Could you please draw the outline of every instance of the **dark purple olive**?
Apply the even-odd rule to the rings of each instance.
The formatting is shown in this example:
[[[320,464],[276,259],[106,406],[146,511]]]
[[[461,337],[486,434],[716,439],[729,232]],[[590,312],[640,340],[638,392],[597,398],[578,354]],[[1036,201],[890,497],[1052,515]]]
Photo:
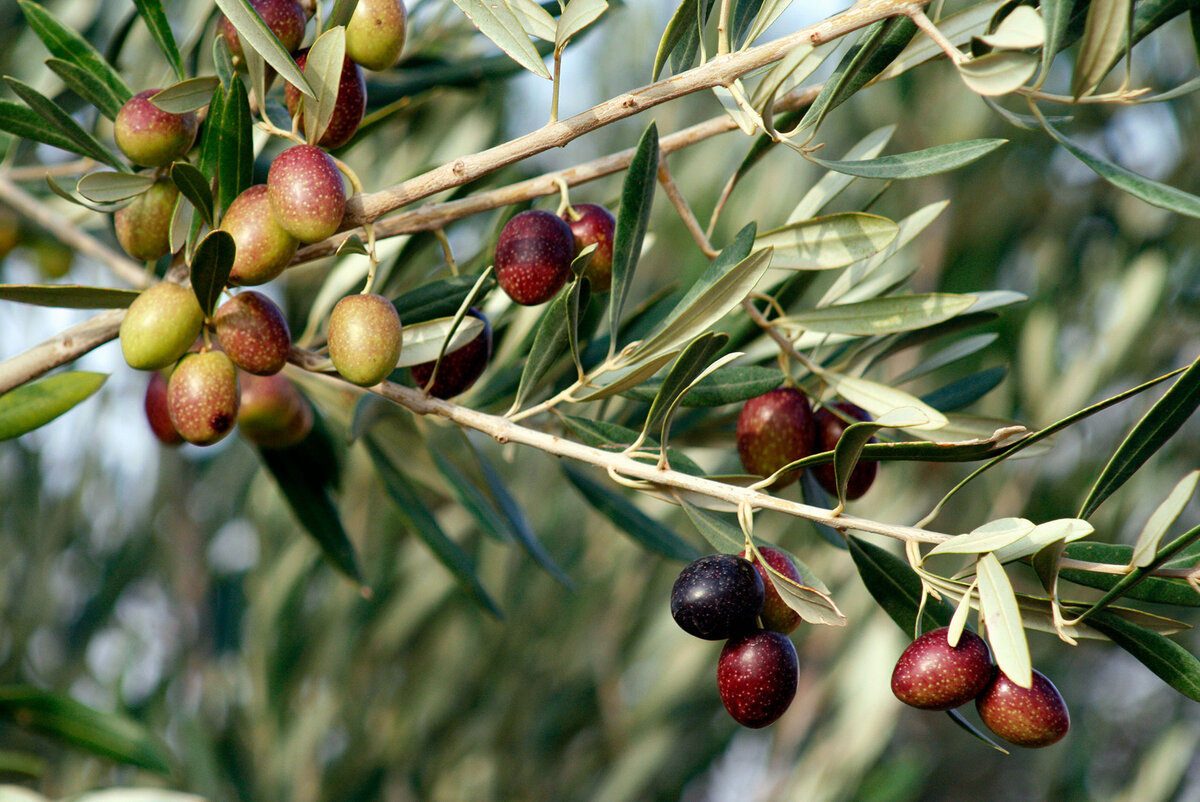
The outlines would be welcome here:
[[[708,640],[720,640],[755,626],[755,620],[761,611],[765,595],[763,582],[754,566],[742,557],[730,554],[716,554],[700,558],[684,568],[674,583],[671,598],[671,614],[681,628],[696,637]]]

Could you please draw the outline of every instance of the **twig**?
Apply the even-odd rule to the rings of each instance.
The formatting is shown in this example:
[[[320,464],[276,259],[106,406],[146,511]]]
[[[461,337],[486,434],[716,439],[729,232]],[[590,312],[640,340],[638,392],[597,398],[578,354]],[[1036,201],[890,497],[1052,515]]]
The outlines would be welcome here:
[[[44,181],[46,175],[59,176],[79,175],[89,171],[98,163],[90,158],[82,158],[76,160],[50,165],[35,165],[11,168],[3,172],[9,179],[16,182],[29,181]]]
[[[67,329],[22,353],[0,363],[0,395],[5,392],[45,373],[54,368],[72,361],[99,346],[112,340],[117,336],[120,324],[126,313],[125,308],[106,311]]]
[[[658,171],[658,179],[672,204],[681,218],[690,234],[706,257],[711,260],[717,256],[718,252],[712,246],[710,241],[675,182],[665,160],[661,159],[659,164]]]
[[[7,174],[0,173],[0,198],[15,210],[52,234],[64,244],[105,264],[119,277],[135,287],[143,287],[146,283],[146,275],[141,264],[117,253],[15,184]]]

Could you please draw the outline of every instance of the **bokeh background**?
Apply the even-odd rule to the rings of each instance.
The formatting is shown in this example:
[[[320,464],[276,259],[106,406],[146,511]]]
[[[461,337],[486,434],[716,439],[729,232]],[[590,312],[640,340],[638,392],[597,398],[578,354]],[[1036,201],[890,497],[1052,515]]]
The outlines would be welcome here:
[[[793,636],[801,659],[800,691],[785,718],[764,731],[741,730],[722,709],[714,680],[719,645],[688,638],[670,619],[667,596],[681,564],[649,553],[583,504],[551,457],[471,437],[498,467],[542,542],[575,583],[566,589],[519,550],[488,536],[456,504],[430,464],[425,495],[446,532],[470,552],[505,617],[497,621],[473,603],[398,516],[358,446],[345,441],[351,398],[316,392],[341,457],[339,505],[375,595],[369,600],[324,563],[248,445],[235,436],[212,448],[162,449],[152,437],[140,410],[145,377],[127,368],[113,343],[81,359],[78,367],[112,373],[99,395],[42,430],[0,445],[0,684],[32,683],[141,720],[166,741],[179,760],[172,778],[141,773],[0,723],[0,751],[38,754],[40,773],[0,775],[52,797],[113,785],[165,785],[216,800],[874,800],[1200,800],[1200,711],[1122,651],[1097,641],[1070,648],[1049,635],[1031,633],[1034,665],[1056,682],[1072,710],[1072,732],[1055,748],[1002,755],[959,730],[947,717],[905,709],[890,693],[887,678],[907,638],[873,604],[847,558],[804,522],[761,514],[758,531],[800,555],[830,587],[850,622],[845,629],[803,628]],[[990,367],[1006,369],[1004,381],[969,410],[1038,426],[1195,359],[1200,350],[1200,225],[1120,194],[1039,133],[1013,128],[964,88],[950,66],[937,61],[863,92],[831,114],[818,135],[835,157],[880,125],[897,125],[890,153],[976,137],[1007,137],[1011,144],[962,171],[890,186],[871,209],[897,219],[940,199],[951,205],[899,258],[914,261],[916,290],[1013,290],[1028,297],[981,331],[997,333],[995,343],[949,370],[902,387],[917,394]],[[459,82],[411,94],[432,71],[498,54],[446,0],[412,2],[410,45],[398,70],[371,78],[372,107],[399,107],[342,156],[379,188],[541,125],[549,107],[549,85],[492,60]],[[997,517],[1022,515],[1036,521],[1073,515],[1108,456],[1161,391],[1156,390],[1072,427],[1040,455],[998,467],[955,498],[932,527],[958,533]],[[1160,104],[1075,108],[1067,130],[1088,147],[1131,169],[1193,192],[1200,191],[1200,105],[1191,95]],[[665,2],[618,5],[565,56],[562,116],[647,82],[657,43],[672,9]],[[1195,420],[1093,516],[1097,540],[1130,543],[1167,490],[1197,463]],[[795,153],[778,147],[736,189],[713,237],[720,245],[748,220],[779,224],[821,173]],[[651,117],[665,134],[721,112],[712,94],[700,94],[614,125],[494,176],[494,186],[632,146]],[[852,513],[900,524],[918,520],[970,468],[892,463]],[[0,272],[6,284],[52,280],[113,285],[103,268],[23,223]],[[673,175],[703,221],[750,143],[734,132],[668,157]],[[635,297],[697,275],[705,262],[660,192]],[[1178,19],[1136,48],[1131,85],[1168,89],[1196,75],[1198,61],[1185,19]],[[0,69],[53,95],[62,89],[15,3],[0,4]],[[0,358],[12,357],[82,315],[7,304],[0,308]],[[271,291],[303,331],[316,293],[330,275],[350,289],[355,270],[328,261],[295,269]],[[76,0],[46,5],[104,50],[133,11],[132,4]],[[398,238],[384,247],[394,291],[417,286],[443,267],[433,238]],[[709,470],[737,471],[732,409],[683,445]],[[136,89],[170,80],[143,26],[132,26],[118,64]],[[483,266],[498,216],[483,215],[456,223],[448,232],[460,262]],[[212,8],[205,2],[168,2],[167,9],[180,42],[209,42]],[[677,507],[629,497],[699,548],[707,548]],[[838,10],[836,2],[810,2],[788,12],[772,30],[779,34]],[[531,320],[514,314],[498,328],[498,359],[510,355]],[[616,204],[620,175],[572,191],[572,199]],[[881,363],[870,376],[887,382],[932,353],[917,349]],[[66,158],[27,144],[9,148],[6,168]],[[102,216],[48,201],[115,246]],[[835,208],[860,209],[881,187],[859,181]],[[454,443],[435,423],[408,421],[414,434]],[[1047,86],[1066,91],[1071,65],[1062,57]],[[67,93],[58,99],[88,125],[94,118]],[[1195,525],[1200,507],[1192,504],[1179,526]],[[1195,652],[1200,640],[1185,632],[1177,640]]]

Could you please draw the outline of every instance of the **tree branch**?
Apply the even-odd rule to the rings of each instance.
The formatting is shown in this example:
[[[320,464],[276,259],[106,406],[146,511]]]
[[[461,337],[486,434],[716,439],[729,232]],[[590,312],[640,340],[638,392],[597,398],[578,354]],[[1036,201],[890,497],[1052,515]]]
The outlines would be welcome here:
[[[116,337],[126,312],[125,308],[106,311],[67,329],[22,353],[0,363],[0,394],[71,361]]]

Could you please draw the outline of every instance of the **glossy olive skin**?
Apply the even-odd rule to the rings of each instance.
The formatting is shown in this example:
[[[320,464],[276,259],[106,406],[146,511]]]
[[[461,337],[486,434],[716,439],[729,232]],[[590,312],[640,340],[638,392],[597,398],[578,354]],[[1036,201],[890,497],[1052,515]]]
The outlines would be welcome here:
[[[814,440],[814,451],[821,452],[835,449],[842,434],[850,424],[823,406],[813,414]],[[868,491],[874,482],[878,471],[878,463],[874,461],[860,460],[851,472],[846,488],[846,500],[854,500],[860,498]],[[816,480],[830,495],[837,496],[835,470],[832,463],[815,466],[811,469]],[[846,402],[839,402],[832,406],[855,421],[868,421],[872,419],[869,413],[857,406]],[[873,437],[870,442],[876,442]]]
[[[467,313],[483,321],[484,327],[476,337],[457,350],[444,354],[432,386],[428,391],[432,397],[447,399],[457,396],[469,389],[487,368],[492,352],[492,333],[490,322],[480,310],[472,308]],[[421,389],[425,388],[433,374],[435,362],[431,361],[412,366],[411,370],[414,381]]]
[[[330,315],[328,334],[329,354],[335,368],[348,381],[361,386],[371,386],[385,379],[396,366],[402,348],[402,324],[396,309],[388,299],[376,294],[359,294],[345,297],[336,304]]]
[[[1060,693],[1050,680],[1036,670],[1032,671],[1033,683],[1029,689],[1022,688],[996,668],[990,683],[976,699],[976,708],[985,725],[999,737],[1014,745],[1029,748],[1040,748],[1054,744],[1065,736],[1070,726],[1069,710]]]
[[[570,226],[561,218],[544,210],[529,210],[515,215],[502,230],[497,243],[494,264],[498,283],[514,302],[524,305],[538,305],[551,299],[564,285],[571,275],[570,266],[575,254],[575,241]]]
[[[167,403],[167,380],[160,371],[151,372],[144,399],[144,409],[148,424],[156,438],[163,444],[169,446],[176,446],[181,444],[185,441],[175,428],[170,419]]]
[[[595,204],[585,203],[573,206],[574,211],[579,215],[579,219],[572,219],[568,212],[564,217],[573,233],[577,253],[593,243],[597,246],[583,271],[583,276],[588,279],[592,293],[606,293],[611,289],[613,248],[615,233],[615,218],[605,207]]]
[[[744,551],[739,555],[753,563],[763,582],[765,591],[764,603],[760,615],[763,628],[776,631],[786,635],[796,630],[802,620],[799,614],[788,606],[772,582],[767,570],[754,556]],[[781,574],[799,584],[803,584],[802,578],[795,564],[787,554],[769,546],[759,546],[758,550],[769,565]]]
[[[780,718],[794,699],[798,683],[798,657],[794,646],[787,636],[775,631],[755,629],[730,638],[723,649],[718,662],[718,688],[722,701],[730,715],[741,725],[750,728],[760,728],[770,725]]]
[[[313,243],[326,239],[337,231],[344,215],[347,197],[342,175],[332,157],[323,150],[313,145],[296,145],[282,152],[273,160],[268,172],[268,198],[273,216],[282,228],[302,243]]]
[[[364,68],[376,71],[386,70],[398,62],[406,38],[407,11],[403,0],[359,0],[346,27],[346,55]]]
[[[754,627],[756,619],[762,608],[765,592],[762,580],[754,566],[742,557],[730,554],[714,554],[696,560],[683,569],[674,583],[671,596],[671,613],[677,624],[691,635],[707,640],[720,640]]]
[[[271,210],[267,184],[256,184],[242,191],[230,204],[221,219],[220,228],[233,236],[236,250],[229,281],[233,285],[248,286],[261,285],[279,276],[291,262],[299,246],[299,241],[279,224]]]
[[[950,647],[948,640],[948,627],[942,627],[925,633],[912,642],[901,655],[892,674],[891,687],[895,697],[905,704],[925,710],[943,711],[955,708],[972,700],[984,690],[991,680],[993,665],[990,651],[985,641],[973,632],[963,630],[956,646]]]
[[[236,368],[227,355],[218,351],[187,354],[179,363],[168,380],[167,401],[171,422],[182,437],[189,442],[198,445],[212,445],[231,433],[236,421],[240,400],[240,394]]]
[[[290,331],[282,311],[270,298],[256,291],[242,291],[223,303],[214,314],[213,321],[217,337],[223,350],[240,369],[256,375],[270,375],[279,372],[286,363],[291,347]]]
[[[303,8],[294,0],[250,0],[250,5],[289,53],[295,51],[300,45],[303,39],[307,20]],[[218,23],[218,33],[223,35],[232,55],[239,58],[244,58],[244,51],[236,30],[226,17],[222,15]]]
[[[345,56],[339,80],[338,91],[333,113],[324,131],[316,143],[323,148],[334,149],[347,143],[357,131],[365,112],[367,96],[366,86],[362,68]],[[285,99],[289,115],[296,117],[302,95],[290,82],[285,88]],[[303,70],[306,64],[308,50],[296,55],[296,63]],[[303,119],[299,129],[304,130]]]
[[[186,353],[200,333],[203,322],[203,312],[192,290],[170,282],[162,282],[145,289],[131,304],[119,329],[121,348],[127,363],[135,369],[155,370],[169,366]]]
[[[120,150],[134,163],[146,167],[157,167],[165,165],[187,153],[195,140],[199,123],[195,113],[174,114],[160,110],[149,99],[161,89],[149,89],[136,94],[121,107],[114,121],[113,127],[114,137]]]
[[[131,202],[114,213],[114,227],[117,238],[123,249],[134,259],[141,261],[154,261],[170,252],[169,234],[171,220],[179,193],[178,189],[172,181],[166,178],[160,178],[148,189],[134,198]]]
[[[785,465],[813,453],[812,411],[805,393],[793,388],[781,387],[745,402],[738,418],[737,427],[737,448],[743,465],[747,472],[763,476],[770,476]],[[780,490],[799,478],[799,471],[789,471],[778,478],[771,486],[771,490]]]
[[[240,376],[241,393],[237,421],[238,430],[244,438],[263,448],[284,448],[301,442],[310,432],[314,424],[314,414],[310,404],[290,380],[280,372],[266,377],[246,373]]]

